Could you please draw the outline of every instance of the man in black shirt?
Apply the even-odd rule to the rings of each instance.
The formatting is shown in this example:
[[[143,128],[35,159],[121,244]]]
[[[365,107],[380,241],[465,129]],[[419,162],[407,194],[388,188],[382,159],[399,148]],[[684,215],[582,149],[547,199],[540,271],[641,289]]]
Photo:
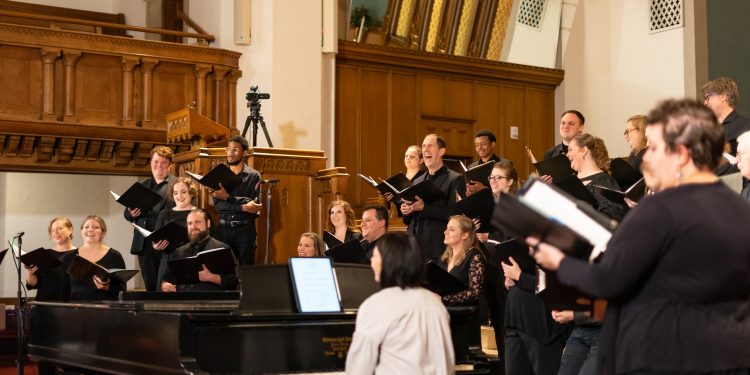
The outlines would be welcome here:
[[[569,142],[576,136],[583,133],[585,123],[585,119],[581,112],[574,110],[566,110],[561,116],[559,132],[562,139],[561,143],[546,151],[544,157],[544,161],[560,155],[567,155]],[[548,183],[552,183],[552,177],[548,175],[544,175],[539,178]]]
[[[737,153],[737,138],[743,133],[750,130],[750,120],[738,114],[735,109],[739,99],[739,95],[737,85],[732,79],[721,77],[708,82],[701,88],[704,96],[704,104],[712,110],[716,116],[718,121],[723,127],[725,138],[729,148],[724,151],[733,156]],[[720,176],[738,172],[737,167],[723,159],[722,163],[716,168],[715,173]]]
[[[255,264],[256,228],[255,221],[262,206],[259,202],[261,177],[259,172],[251,168],[244,163],[245,157],[249,147],[248,141],[243,137],[235,135],[229,141],[226,149],[227,163],[233,172],[242,178],[242,182],[229,193],[223,188],[211,191],[214,205],[218,213],[220,228],[219,239],[231,246],[241,265]]]
[[[465,197],[466,185],[462,176],[454,171],[450,170],[443,162],[443,157],[446,151],[446,142],[442,137],[435,134],[430,134],[425,137],[422,145],[423,159],[428,172],[413,180],[415,185],[425,180],[429,181],[444,193],[444,198],[427,203],[418,197],[414,202],[403,200],[401,207],[404,223],[408,225],[408,229],[417,239],[424,257],[437,261],[445,249],[444,241],[444,233],[450,215],[457,212],[455,203],[457,193]]]
[[[372,256],[375,245],[378,239],[387,232],[388,224],[388,211],[384,206],[375,204],[365,206],[363,212],[360,227],[363,240],[363,248],[365,251],[366,259],[363,260],[368,264]]]
[[[478,160],[470,164],[467,168],[471,168],[491,161],[496,162],[503,160],[508,160],[497,156],[493,151],[496,145],[496,137],[492,131],[488,129],[484,129],[475,133],[474,141],[474,145],[478,158]],[[470,181],[466,187],[467,193],[473,193],[483,188],[488,185],[488,181]]]
[[[162,200],[146,213],[137,208],[127,208],[124,212],[125,219],[149,231],[153,232],[158,214],[163,208],[171,208],[175,205],[167,189],[176,177],[168,173],[171,165],[173,156],[172,150],[165,146],[158,146],[150,151],[150,165],[152,176],[140,183],[162,196]],[[130,253],[137,255],[141,272],[147,291],[157,291],[157,278],[158,268],[161,260],[162,252],[154,250],[151,242],[146,240],[141,233],[134,229]]]
[[[168,260],[179,259],[193,256],[205,250],[224,248],[232,249],[228,245],[215,239],[209,235],[210,223],[208,214],[204,209],[196,208],[189,213],[187,219],[188,231],[188,235],[190,242],[178,248],[172,253],[168,255]],[[198,274],[200,284],[184,285],[180,285],[180,291],[236,290],[238,282],[236,274],[215,274],[210,271],[203,265],[201,270]],[[160,287],[163,292],[177,292],[177,287],[175,281],[170,269],[167,268],[164,276],[164,280]]]

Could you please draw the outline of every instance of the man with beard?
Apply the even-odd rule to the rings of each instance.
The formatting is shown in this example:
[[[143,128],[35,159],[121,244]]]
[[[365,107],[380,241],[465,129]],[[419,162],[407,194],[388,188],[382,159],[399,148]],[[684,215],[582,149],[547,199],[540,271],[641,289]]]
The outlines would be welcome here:
[[[162,200],[147,212],[143,212],[138,208],[126,208],[123,216],[130,222],[150,231],[154,231],[157,216],[162,209],[175,207],[175,204],[171,198],[168,187],[176,177],[170,174],[169,169],[172,163],[173,153],[171,149],[165,146],[158,146],[150,151],[150,165],[152,176],[140,183],[162,196]],[[137,255],[141,272],[147,291],[157,291],[157,273],[161,260],[162,252],[154,250],[151,241],[146,240],[140,232],[134,229],[131,247],[131,254]]]
[[[456,172],[449,169],[443,161],[447,146],[445,141],[441,136],[434,134],[429,134],[424,139],[422,146],[424,162],[428,172],[415,179],[412,183],[415,185],[425,180],[429,181],[444,193],[444,198],[427,203],[417,196],[414,202],[403,200],[401,207],[404,223],[408,225],[409,232],[413,233],[417,239],[424,257],[437,261],[445,249],[443,233],[448,222],[449,217],[457,212],[455,205],[457,193],[463,197],[466,192],[466,185],[463,177]]]
[[[249,147],[248,141],[243,137],[236,135],[231,137],[226,148],[227,162],[230,169],[243,180],[230,192],[223,188],[211,191],[214,205],[218,213],[220,228],[219,239],[231,246],[240,264],[245,265],[254,264],[256,243],[256,228],[255,221],[262,206],[259,202],[261,177],[260,173],[245,164],[244,160]]]
[[[221,248],[227,248],[231,249],[230,246],[213,238],[209,235],[210,223],[208,214],[204,209],[196,208],[189,213],[187,219],[187,225],[188,235],[190,242],[178,248],[172,253],[168,255],[168,260],[177,259],[193,256],[205,250]],[[202,270],[198,273],[200,284],[184,285],[179,286],[181,291],[236,290],[238,282],[236,274],[215,274],[211,272],[203,265]],[[176,292],[177,288],[174,282],[174,278],[168,267],[164,275],[164,280],[161,285],[162,292]]]

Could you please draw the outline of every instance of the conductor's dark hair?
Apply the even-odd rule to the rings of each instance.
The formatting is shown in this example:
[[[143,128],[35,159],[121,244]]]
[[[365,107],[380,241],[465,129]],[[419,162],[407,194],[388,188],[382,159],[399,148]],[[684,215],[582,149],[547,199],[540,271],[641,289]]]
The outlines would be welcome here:
[[[376,218],[379,220],[384,220],[386,229],[388,228],[389,220],[389,215],[388,211],[386,207],[380,204],[369,204],[364,207],[363,212],[370,210],[375,210]]]
[[[231,142],[235,142],[239,144],[240,144],[244,151],[247,151],[249,148],[249,143],[246,138],[243,137],[239,135],[234,135],[229,139],[228,143]]]
[[[713,111],[698,101],[691,99],[670,99],[660,102],[649,114],[647,120],[647,126],[662,125],[662,134],[668,151],[676,152],[681,144],[686,147],[695,166],[702,169],[707,168],[713,170],[720,162],[724,148],[725,140],[723,129],[719,124]]]
[[[475,133],[474,138],[483,137],[487,137],[489,141],[490,142],[496,142],[496,137],[494,133],[491,130],[487,129],[482,129],[484,130],[480,130]]]
[[[444,149],[447,147],[447,144],[444,138],[440,135],[433,133],[429,134],[425,137],[431,136],[435,136],[436,140],[436,142],[439,148]]]
[[[423,277],[423,270],[424,262],[422,258],[420,249],[415,237],[411,234],[407,232],[392,232],[387,233],[380,237],[376,243],[377,248],[381,255],[382,262],[381,267],[380,282],[381,288],[385,288],[397,286],[403,289],[422,285]]]
[[[565,115],[568,114],[574,114],[579,120],[582,126],[583,125],[585,124],[585,118],[581,112],[577,110],[566,110],[566,111],[562,113],[561,118]]]
[[[209,222],[210,220],[210,216],[208,212],[205,209],[201,208],[194,208],[188,213],[191,214],[200,214],[203,218],[205,221]]]

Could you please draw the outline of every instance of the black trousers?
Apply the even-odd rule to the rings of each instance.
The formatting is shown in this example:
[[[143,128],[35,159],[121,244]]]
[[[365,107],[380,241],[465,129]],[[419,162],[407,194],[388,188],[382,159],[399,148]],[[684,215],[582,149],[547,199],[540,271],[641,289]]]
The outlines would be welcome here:
[[[506,328],[505,343],[505,375],[552,375],[557,374],[560,364],[563,347],[565,342],[562,336],[558,337],[548,345],[543,344],[543,342],[523,332],[513,328]]]
[[[231,247],[238,261],[239,265],[251,265],[255,263],[256,237],[256,231],[255,222],[253,221],[247,224],[233,226],[226,224],[221,224],[221,231],[218,239]]]
[[[144,249],[142,253],[138,255],[138,259],[142,277],[144,281],[147,291],[157,291],[157,276],[161,260],[162,253],[154,250],[150,248]]]

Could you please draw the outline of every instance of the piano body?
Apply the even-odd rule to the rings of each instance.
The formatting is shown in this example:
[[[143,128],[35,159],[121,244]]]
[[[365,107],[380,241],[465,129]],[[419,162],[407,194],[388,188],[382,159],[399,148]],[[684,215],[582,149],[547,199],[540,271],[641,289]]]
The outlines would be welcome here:
[[[295,313],[287,265],[249,266],[238,268],[243,292],[208,293],[204,292],[170,294],[139,292],[122,294],[118,301],[87,303],[30,303],[31,330],[28,345],[28,355],[34,359],[107,373],[132,374],[280,373],[342,371],[355,326],[356,310],[362,300],[379,289],[368,266],[336,264],[336,269],[344,311],[339,313],[309,314]],[[469,326],[474,307],[449,308],[454,345],[457,361],[474,359],[469,349]]]

